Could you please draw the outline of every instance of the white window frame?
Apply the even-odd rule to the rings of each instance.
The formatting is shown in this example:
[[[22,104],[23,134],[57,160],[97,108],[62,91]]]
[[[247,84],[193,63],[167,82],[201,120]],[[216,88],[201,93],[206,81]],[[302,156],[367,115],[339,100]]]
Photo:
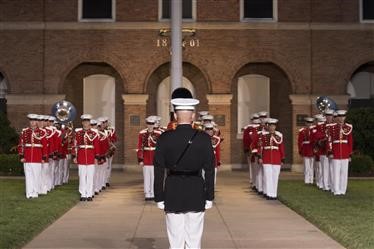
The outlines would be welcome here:
[[[273,0],[273,18],[245,18],[244,15],[244,0],[240,0],[240,18],[241,22],[277,22],[278,20],[278,0]]]
[[[111,0],[112,2],[112,18],[83,18],[83,0],[78,0],[78,21],[81,22],[115,22],[116,20],[116,0]]]
[[[196,12],[197,6],[197,0],[192,0],[192,18],[183,18],[182,21],[185,22],[195,22],[196,20],[197,10]],[[163,0],[158,0],[158,18],[160,22],[167,22],[171,20],[171,18],[169,19],[162,18],[162,4]],[[170,7],[171,9],[171,6]]]
[[[362,19],[364,18],[363,15],[363,0],[360,0],[359,3],[359,10],[360,22],[363,23],[374,23],[374,19]]]

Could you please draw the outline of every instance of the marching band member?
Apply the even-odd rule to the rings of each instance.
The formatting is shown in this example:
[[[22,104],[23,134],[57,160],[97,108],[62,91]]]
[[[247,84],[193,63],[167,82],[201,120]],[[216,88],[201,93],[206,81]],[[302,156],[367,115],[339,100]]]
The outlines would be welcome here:
[[[95,166],[95,161],[100,160],[99,140],[99,136],[96,130],[90,128],[90,121],[92,118],[92,116],[88,114],[83,114],[81,117],[83,127],[75,130],[75,140],[73,153],[74,163],[78,164],[79,174],[79,191],[81,195],[81,201],[92,201],[93,191],[93,185]]]
[[[112,168],[112,164],[113,158],[116,148],[115,143],[116,145],[117,139],[118,141],[117,134],[115,128],[115,127],[109,125],[109,121],[108,117],[101,117],[103,118],[102,122],[109,135],[109,139],[110,145],[109,150],[107,164],[109,165],[106,167],[105,174],[105,183],[106,187],[110,187],[110,181]]]
[[[347,189],[348,179],[348,167],[350,158],[352,153],[353,143],[353,138],[352,134],[353,126],[350,124],[345,122],[346,114],[346,110],[337,110],[337,123],[332,127],[331,131],[332,151],[333,171],[334,195],[345,195]]]
[[[259,163],[263,164],[263,169],[266,187],[265,185],[265,192],[267,200],[273,200],[277,199],[277,194],[278,182],[281,166],[284,162],[285,158],[283,136],[279,131],[276,131],[276,126],[279,120],[270,118],[267,121],[268,127],[268,131],[262,132],[261,137],[262,145],[260,148]]]
[[[208,123],[204,124],[204,131],[210,136],[214,152],[215,158],[215,173],[214,182],[216,185],[216,179],[218,168],[219,168],[221,164],[220,157],[220,144],[221,140],[218,136],[214,135],[214,127],[212,123]]]
[[[144,190],[145,196],[145,201],[154,200],[154,191],[153,187],[154,183],[154,168],[153,161],[158,137],[162,134],[160,131],[154,129],[154,125],[156,121],[154,116],[150,116],[146,118],[147,128],[140,131],[138,138],[138,146],[137,153],[138,161],[139,165],[143,167]]]
[[[267,132],[268,127],[267,126],[268,112],[264,111],[262,111],[258,113],[260,121],[260,126],[256,129],[258,129],[258,134],[257,139],[254,143],[254,148],[258,147],[257,148],[259,154],[260,153],[260,149],[262,146],[262,133]],[[264,176],[264,170],[262,162],[259,159],[258,162],[257,175],[256,177],[258,194],[262,194],[262,195],[266,196],[266,185],[265,183],[266,179]]]
[[[306,126],[302,128],[299,130],[298,139],[298,148],[299,154],[302,158],[303,156],[304,166],[304,183],[307,184],[313,184],[314,170],[313,171],[314,161],[314,157],[312,139],[313,130],[315,130],[315,126],[313,125],[314,119],[315,118],[310,117],[306,117],[305,120]]]
[[[332,150],[331,141],[331,137],[332,129],[336,123],[334,122],[334,118],[333,113],[334,115],[334,110],[328,109],[325,111],[326,123],[326,129],[328,140],[328,154],[329,172],[328,185],[330,188],[331,192],[335,192],[333,190],[334,185],[333,182],[333,164],[331,156],[330,156],[332,153],[331,148]]]
[[[42,129],[37,126],[37,114],[29,114],[27,116],[29,120],[30,126],[23,129],[21,133],[19,138],[18,151],[21,161],[24,165],[26,193],[26,198],[37,198],[40,191],[41,175],[41,164],[47,160],[47,149],[46,132]]]

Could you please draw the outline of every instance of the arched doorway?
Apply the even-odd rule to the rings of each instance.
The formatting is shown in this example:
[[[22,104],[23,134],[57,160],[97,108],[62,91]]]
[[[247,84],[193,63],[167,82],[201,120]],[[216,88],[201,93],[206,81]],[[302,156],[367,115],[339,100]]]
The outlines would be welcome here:
[[[170,63],[165,63],[157,68],[150,76],[147,82],[146,91],[149,95],[147,105],[147,115],[154,115],[158,113],[166,117],[166,113],[169,107],[165,107],[168,105],[170,98],[170,88],[169,84],[170,72]],[[183,85],[192,91],[195,97],[199,99],[200,103],[197,108],[197,111],[202,110],[208,110],[208,102],[206,96],[210,91],[210,89],[208,81],[204,75],[201,70],[192,64],[187,62],[183,62]],[[166,123],[170,120],[166,119],[165,121],[163,117],[162,123]],[[159,100],[161,96],[166,97],[166,100]],[[160,110],[164,110],[161,113]]]
[[[350,108],[367,107],[374,107],[374,62],[369,62],[359,67],[353,74],[350,80],[347,84],[347,92],[350,96],[349,104]]]
[[[84,112],[92,114],[96,118],[104,115],[110,117],[110,121],[114,127],[115,126],[119,141],[117,145],[117,152],[114,159],[115,163],[124,163],[124,114],[122,96],[124,92],[124,81],[116,70],[110,65],[106,63],[96,62],[98,63],[81,63],[69,72],[64,82],[61,93],[66,95],[66,99],[74,104],[77,109],[77,117],[74,122],[74,127],[81,127],[79,116]]]
[[[6,114],[7,112],[6,103],[7,103],[6,99],[6,95],[8,92],[8,84],[6,79],[4,75],[0,72],[0,112]]]
[[[290,80],[287,75],[280,67],[273,63],[248,63],[238,70],[232,82],[232,89],[233,97],[231,109],[231,150],[232,162],[245,164],[246,162],[242,148],[242,136],[241,129],[244,124],[248,124],[250,114],[263,110],[269,112],[271,117],[279,119],[279,121],[277,129],[282,132],[285,138],[286,158],[286,163],[291,163],[293,151],[292,146],[294,138],[292,132],[292,107],[288,97],[292,92]]]

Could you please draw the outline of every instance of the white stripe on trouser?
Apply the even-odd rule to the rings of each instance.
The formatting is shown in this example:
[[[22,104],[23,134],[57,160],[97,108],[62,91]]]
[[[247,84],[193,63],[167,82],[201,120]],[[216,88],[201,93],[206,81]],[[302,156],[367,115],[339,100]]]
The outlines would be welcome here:
[[[93,165],[78,165],[79,171],[79,191],[81,195],[81,197],[87,198],[88,197],[92,197],[93,195],[93,185],[95,166]]]
[[[320,161],[322,172],[321,176],[322,180],[322,188],[325,190],[330,190],[329,179],[329,160],[327,156],[325,155],[320,155]]]
[[[106,168],[106,174],[105,183],[109,183],[110,181],[111,174],[112,164],[113,157],[109,157],[107,160],[108,164]]]
[[[304,157],[304,180],[305,184],[312,184],[313,182],[313,176],[314,172],[313,171],[314,157]]]
[[[266,184],[266,192],[267,196],[272,197],[277,197],[277,192],[278,182],[280,170],[280,165],[268,164],[264,164],[263,166],[265,182]]]
[[[34,197],[38,197],[38,194],[40,190],[41,172],[41,163],[24,163],[25,180],[26,190],[26,196],[27,198]]]
[[[47,194],[48,188],[48,174],[49,164],[47,163],[42,163],[41,166],[41,171],[40,188],[40,194]]]
[[[63,179],[64,165],[65,159],[59,159],[58,161],[59,165],[58,174],[58,184],[61,185],[62,185],[63,181]]]
[[[253,178],[254,174],[251,160],[251,156],[247,156],[247,160],[249,172],[249,180],[250,184],[254,183],[254,176]]]
[[[63,183],[68,183],[69,177],[69,167],[70,162],[69,155],[65,160],[64,158],[64,163],[63,178]]]
[[[347,159],[339,159],[341,160],[334,159],[333,162],[334,167],[333,169],[334,181],[333,179],[334,185],[334,194],[337,195],[343,195],[346,193],[348,180],[348,168],[349,160]]]
[[[328,159],[329,163],[329,185],[332,193],[333,191],[334,193],[334,180],[333,182],[334,175],[333,171],[334,165],[333,167],[333,162],[332,158],[329,157]]]
[[[201,240],[203,231],[204,223],[204,212],[190,212],[186,213],[166,213],[166,223],[167,231],[170,247],[171,249],[175,249],[192,248],[197,249],[201,248]]]
[[[219,168],[215,167],[215,172],[214,179],[214,183],[216,186],[216,181],[218,169]]]
[[[51,159],[49,159],[49,167],[50,165],[49,172],[49,182],[50,190],[54,188],[55,184],[54,186],[54,174],[55,164],[55,160]]]
[[[147,198],[153,198],[154,196],[154,187],[153,189],[154,181],[154,166],[152,165],[144,165],[143,168],[144,187],[144,191],[146,199]]]
[[[59,166],[60,168],[59,160],[54,160],[54,166],[55,164],[54,171],[54,186],[58,186],[59,184]]]
[[[257,165],[257,173],[256,180],[257,184],[256,185],[257,189],[259,192],[263,192],[264,188],[263,183],[263,165],[259,163]]]

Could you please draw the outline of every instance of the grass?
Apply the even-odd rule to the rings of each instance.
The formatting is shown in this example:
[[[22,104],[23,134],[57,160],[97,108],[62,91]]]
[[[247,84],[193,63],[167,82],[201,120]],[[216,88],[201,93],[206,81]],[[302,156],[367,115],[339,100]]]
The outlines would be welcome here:
[[[370,249],[374,248],[374,180],[349,180],[348,186],[348,190],[345,196],[334,197],[330,192],[325,192],[318,190],[315,186],[305,185],[302,181],[288,180],[282,180],[279,184],[278,192],[280,201],[301,215],[348,249]]]
[[[34,199],[26,199],[24,192],[25,188],[24,180],[20,179],[0,179],[0,249],[13,248],[19,248],[23,246],[77,203],[79,199],[78,186],[78,181],[72,181],[67,185],[58,187],[47,195]]]

